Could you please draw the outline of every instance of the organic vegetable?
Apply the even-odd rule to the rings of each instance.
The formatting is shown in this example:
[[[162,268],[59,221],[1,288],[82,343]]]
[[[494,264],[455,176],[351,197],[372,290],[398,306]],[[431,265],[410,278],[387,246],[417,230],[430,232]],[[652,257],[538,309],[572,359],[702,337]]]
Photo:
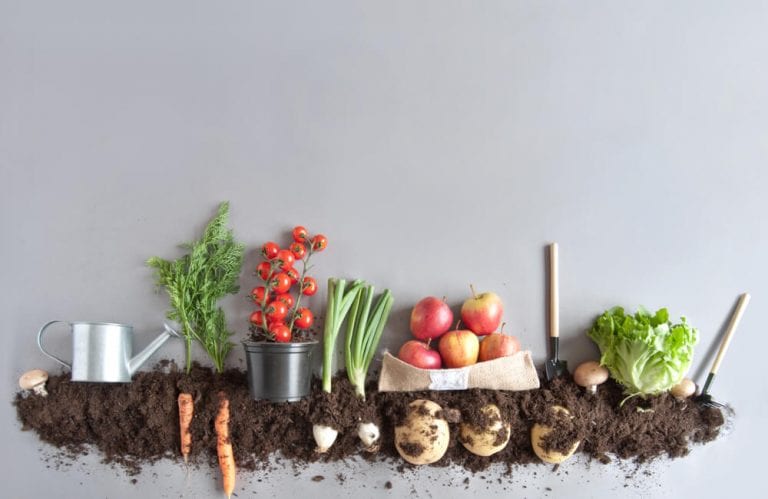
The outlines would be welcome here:
[[[311,277],[305,277],[302,281],[301,293],[307,296],[311,296],[315,294],[317,290],[317,284],[315,279]]]
[[[410,403],[408,407],[408,413],[404,422],[395,428],[395,445],[398,452],[404,460],[412,464],[431,464],[441,459],[447,450],[450,439],[448,422],[442,416],[442,408],[434,402],[422,399],[418,399]]]
[[[360,280],[354,281],[348,289],[346,289],[347,281],[343,279],[329,278],[328,283],[326,315],[324,324],[323,345],[322,385],[325,392],[331,393],[332,364],[336,341],[343,322],[358,296],[364,282]]]
[[[375,423],[371,422],[366,423],[362,422],[358,426],[358,436],[363,444],[364,448],[365,449],[370,452],[374,452],[378,450],[378,441],[380,437],[380,429]]]
[[[601,314],[587,335],[596,342],[602,354],[600,364],[608,368],[612,377],[618,382],[623,385],[628,396],[655,394],[665,391],[679,383],[690,366],[693,356],[693,348],[698,338],[698,331],[687,323],[684,316],[678,324],[671,324],[667,309],[662,308],[652,315],[641,307],[634,316],[625,314],[621,307],[616,307]]]
[[[360,292],[363,282],[359,280],[354,281],[348,289],[346,289],[347,281],[343,279],[329,278],[328,283],[326,315],[324,324],[323,343],[322,386],[325,393],[331,393],[332,383],[332,370],[333,354],[336,348],[336,341],[343,322]],[[337,429],[316,423],[313,427],[313,435],[317,444],[317,452],[321,453],[326,452],[335,440],[338,433]]]
[[[314,321],[314,317],[310,309],[306,308],[301,308],[296,312],[296,316],[294,322],[295,327],[302,329],[308,329],[312,325]]]
[[[588,361],[579,365],[574,372],[573,377],[575,383],[580,386],[585,387],[590,394],[596,394],[597,386],[605,382],[609,376],[609,372],[605,367],[601,366],[599,362],[595,361]]]
[[[272,242],[266,242],[262,247],[261,253],[264,258],[268,260],[271,260],[277,256],[280,249],[276,243]]]
[[[352,305],[347,323],[347,331],[345,341],[345,364],[348,377],[355,389],[355,393],[365,401],[365,382],[369,368],[374,356],[393,304],[393,298],[389,288],[385,290],[373,306],[374,286],[369,284],[364,284],[358,293]],[[377,449],[376,443],[379,433],[378,427],[371,421],[361,421],[358,426],[358,435],[365,435],[363,442],[367,450],[372,451]]]
[[[48,395],[45,386],[49,376],[46,371],[39,369],[34,369],[22,374],[19,380],[19,386],[24,390],[31,390],[36,394],[44,397]]]
[[[277,248],[274,258],[259,263],[255,271],[267,284],[263,287],[254,288],[253,294],[258,309],[250,316],[252,339],[256,341],[269,341],[288,342],[296,340],[310,339],[313,332],[309,330],[314,320],[312,313],[307,307],[301,307],[301,295],[311,295],[317,291],[317,285],[313,278],[305,274],[312,267],[308,264],[315,251],[306,241],[308,233],[304,227],[298,226],[293,229],[294,240],[290,245],[290,249]],[[291,288],[298,283],[302,283],[295,299],[291,293]],[[302,264],[301,272],[294,264],[297,258]],[[311,283],[311,289],[304,283]],[[267,255],[266,251],[262,254]]]
[[[235,483],[235,465],[233,451],[229,433],[229,422],[230,418],[229,401],[224,393],[220,392],[218,410],[215,420],[215,429],[217,437],[217,452],[220,468],[222,473],[223,489],[229,499],[234,491]]]
[[[681,381],[670,389],[670,393],[675,397],[679,399],[683,399],[687,398],[691,396],[695,393],[696,387],[695,383],[691,379],[687,378],[683,378]]]
[[[295,242],[301,243],[303,244],[307,242],[309,237],[307,229],[302,226],[296,226],[292,231],[292,236]]]
[[[295,261],[295,256],[290,250],[286,249],[280,249],[276,255],[275,259],[278,263],[278,268],[283,271],[287,271],[288,269],[292,268]]]
[[[306,248],[303,243],[298,242],[294,242],[288,247],[293,254],[296,260],[300,260],[305,257],[306,252]]]
[[[474,454],[481,456],[490,456],[504,449],[509,441],[511,433],[511,424],[503,422],[501,413],[498,407],[493,404],[487,404],[480,409],[486,422],[483,426],[466,422],[462,422],[460,426],[460,431],[459,440],[465,448]]]
[[[191,450],[192,438],[190,430],[194,407],[192,395],[188,393],[180,393],[178,397],[179,418],[180,426],[180,450],[186,464],[188,460],[188,456]]]
[[[385,289],[373,308],[374,285],[364,284],[353,302],[349,317],[345,345],[345,363],[348,376],[358,396],[365,400],[365,380],[393,304],[393,298],[389,289]]]
[[[572,445],[567,452],[563,453],[555,450],[545,450],[543,441],[546,436],[553,431],[553,428],[536,422],[531,429],[531,441],[534,452],[542,461],[551,464],[559,464],[571,457],[578,447],[581,441],[576,440]],[[567,409],[561,406],[552,406],[551,410],[562,413],[568,417],[572,417]]]
[[[316,452],[321,453],[325,453],[333,444],[338,434],[338,431],[331,427],[325,425],[315,424],[313,427],[313,436],[317,445]]]
[[[312,241],[312,249],[315,251],[320,251],[324,250],[327,246],[327,239],[323,234],[318,234],[312,238],[311,243]]]
[[[186,371],[190,372],[192,355],[191,348],[193,341],[197,341],[211,358],[217,371],[223,372],[224,361],[233,344],[229,339],[233,335],[227,328],[224,312],[216,303],[227,294],[236,293],[239,289],[237,282],[243,260],[244,246],[234,240],[232,231],[226,228],[229,204],[225,202],[220,204],[216,217],[209,222],[200,240],[183,246],[189,253],[173,262],[152,256],[146,263],[155,270],[157,284],[165,287],[170,299],[172,310],[168,312],[167,317],[180,323],[181,331],[186,343]]]

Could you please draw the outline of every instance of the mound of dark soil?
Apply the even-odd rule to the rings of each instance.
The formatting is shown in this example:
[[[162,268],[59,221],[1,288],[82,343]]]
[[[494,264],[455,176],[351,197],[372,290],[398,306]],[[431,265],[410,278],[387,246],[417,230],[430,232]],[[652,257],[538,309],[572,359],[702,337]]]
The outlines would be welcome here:
[[[191,430],[193,443],[190,458],[193,462],[215,464],[216,455],[215,419],[219,390],[230,398],[230,432],[238,468],[255,470],[266,466],[270,455],[277,452],[299,464],[318,460],[333,461],[356,455],[372,460],[401,460],[394,445],[394,426],[404,419],[406,407],[413,400],[423,398],[435,401],[447,412],[460,413],[461,420],[480,425],[488,418],[479,409],[491,402],[499,407],[503,420],[511,423],[510,440],[505,449],[490,457],[479,457],[467,452],[457,438],[453,438],[446,456],[437,465],[457,464],[471,471],[483,470],[493,463],[521,464],[539,462],[530,444],[530,427],[537,422],[554,426],[544,445],[554,450],[567,450],[575,440],[580,440],[579,450],[605,463],[614,457],[642,462],[664,456],[675,458],[687,455],[692,444],[713,441],[724,421],[720,410],[701,406],[690,400],[680,401],[666,394],[645,399],[634,397],[619,405],[624,397],[619,386],[610,381],[601,386],[596,395],[587,394],[567,377],[543,384],[541,389],[524,392],[507,392],[475,389],[466,391],[446,392],[379,393],[370,382],[366,402],[358,399],[345,376],[335,377],[332,394],[324,393],[316,379],[310,397],[300,402],[275,404],[250,398],[245,371],[231,370],[219,375],[196,364],[189,375],[180,371],[172,363],[152,372],[139,372],[129,384],[114,384],[71,382],[68,375],[52,376],[47,383],[48,397],[18,393],[14,402],[23,430],[34,430],[43,441],[76,455],[92,446],[102,451],[105,461],[124,465],[130,474],[139,472],[142,464],[163,458],[180,459],[177,397],[180,392],[192,393],[195,400]],[[369,453],[361,449],[356,427],[361,418],[377,422],[381,429],[381,446],[378,453]],[[312,423],[324,423],[339,429],[339,437],[327,454],[317,454],[312,436]],[[555,404],[568,408],[573,418],[560,420],[550,408]],[[459,418],[450,418],[451,436],[458,435]]]

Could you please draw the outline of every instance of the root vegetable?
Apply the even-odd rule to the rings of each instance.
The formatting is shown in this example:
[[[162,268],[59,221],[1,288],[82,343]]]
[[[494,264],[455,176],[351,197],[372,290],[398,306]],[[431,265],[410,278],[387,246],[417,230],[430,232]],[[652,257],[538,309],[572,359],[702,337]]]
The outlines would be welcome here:
[[[366,451],[371,452],[376,452],[379,447],[379,443],[380,433],[379,428],[374,422],[361,422],[358,426],[358,435]]]
[[[536,455],[543,461],[550,464],[560,464],[572,456],[580,444],[579,440],[575,441],[571,447],[565,454],[554,450],[545,450],[543,446],[543,440],[549,433],[553,431],[552,427],[546,426],[535,422],[531,430],[531,441],[533,449]],[[559,412],[563,412],[567,417],[571,413],[565,408],[560,406],[552,406],[551,410]]]
[[[585,388],[588,393],[595,394],[597,389],[597,386],[605,382],[609,376],[609,371],[597,361],[588,361],[579,365],[574,372],[573,379],[576,384]]]
[[[691,379],[687,378],[683,378],[680,382],[671,388],[670,393],[675,397],[679,399],[684,399],[689,397],[693,395],[696,389],[696,385]]]
[[[313,427],[313,436],[317,445],[316,452],[321,453],[325,453],[333,444],[338,435],[338,431],[331,427],[319,424],[315,424]]]
[[[490,456],[504,449],[509,442],[510,436],[511,424],[503,422],[500,410],[495,404],[489,404],[479,409],[488,420],[488,424],[484,426],[479,426],[475,424],[464,422],[460,425],[460,435],[459,440],[466,449],[479,456]]]
[[[450,438],[448,422],[443,418],[441,407],[433,401],[419,399],[409,403],[409,411],[404,422],[395,428],[395,445],[401,457],[409,463],[418,465],[434,463],[441,459],[447,451]]]
[[[48,374],[46,371],[39,369],[33,369],[23,374],[19,380],[19,386],[24,390],[31,390],[36,394],[44,397],[48,395],[45,386],[48,379]]]
[[[190,428],[193,415],[194,407],[192,395],[188,393],[180,393],[178,397],[179,416],[180,428],[180,450],[186,464],[191,449],[192,439]]]
[[[234,491],[235,483],[235,465],[232,447],[229,432],[229,423],[230,417],[229,402],[224,393],[219,393],[219,399],[218,412],[215,421],[215,429],[217,437],[217,452],[220,468],[222,473],[223,489],[229,499]]]

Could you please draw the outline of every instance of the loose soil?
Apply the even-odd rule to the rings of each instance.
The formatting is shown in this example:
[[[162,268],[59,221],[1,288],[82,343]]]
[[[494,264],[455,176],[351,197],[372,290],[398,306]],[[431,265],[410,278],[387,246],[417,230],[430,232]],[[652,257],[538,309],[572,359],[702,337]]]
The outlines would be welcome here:
[[[568,377],[542,383],[541,389],[522,392],[507,392],[475,389],[451,392],[379,393],[373,381],[368,384],[366,401],[359,400],[345,375],[335,377],[332,395],[321,391],[320,381],[315,379],[310,397],[296,403],[274,403],[250,398],[245,372],[235,369],[218,374],[196,364],[188,375],[169,362],[154,371],[138,373],[131,383],[121,384],[71,382],[69,374],[52,376],[47,383],[48,398],[19,392],[14,401],[23,430],[34,430],[41,439],[67,452],[74,458],[94,447],[100,450],[106,462],[122,464],[130,475],[139,473],[142,465],[164,458],[180,460],[177,396],[181,391],[191,393],[195,399],[190,460],[194,463],[216,465],[216,438],[214,426],[219,391],[225,392],[230,401],[230,431],[237,467],[250,470],[267,468],[270,455],[277,453],[299,465],[315,461],[335,461],[358,455],[370,461],[384,460],[400,463],[398,469],[412,468],[400,458],[394,444],[394,427],[405,419],[407,404],[419,398],[431,399],[442,407],[453,437],[459,434],[460,420],[481,426],[491,421],[480,409],[490,402],[499,407],[503,420],[511,423],[510,440],[505,449],[488,458],[470,454],[456,438],[452,438],[446,456],[433,466],[459,465],[475,473],[495,463],[506,463],[508,471],[516,464],[539,463],[530,444],[530,428],[535,422],[554,427],[543,443],[550,450],[567,451],[578,439],[579,451],[605,464],[615,458],[643,463],[661,457],[677,458],[689,454],[692,444],[708,442],[716,438],[724,421],[721,411],[664,394],[647,398],[633,397],[624,402],[621,388],[610,380],[599,388],[596,395],[587,394]],[[381,428],[381,444],[377,452],[362,450],[356,428],[362,418],[376,422]],[[312,431],[313,423],[327,424],[339,430],[337,441],[326,454],[316,454]],[[572,419],[550,409],[554,404],[569,409]]]

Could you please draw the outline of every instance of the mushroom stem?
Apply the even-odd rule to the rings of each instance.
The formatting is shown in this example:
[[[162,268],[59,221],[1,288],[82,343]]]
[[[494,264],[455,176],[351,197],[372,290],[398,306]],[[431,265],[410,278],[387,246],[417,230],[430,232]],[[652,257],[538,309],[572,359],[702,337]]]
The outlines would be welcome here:
[[[591,394],[595,395],[597,390],[597,386],[596,384],[592,384],[587,387],[586,391]]]
[[[34,387],[33,390],[34,393],[44,397],[45,397],[49,394],[45,388],[45,384],[43,383]]]

